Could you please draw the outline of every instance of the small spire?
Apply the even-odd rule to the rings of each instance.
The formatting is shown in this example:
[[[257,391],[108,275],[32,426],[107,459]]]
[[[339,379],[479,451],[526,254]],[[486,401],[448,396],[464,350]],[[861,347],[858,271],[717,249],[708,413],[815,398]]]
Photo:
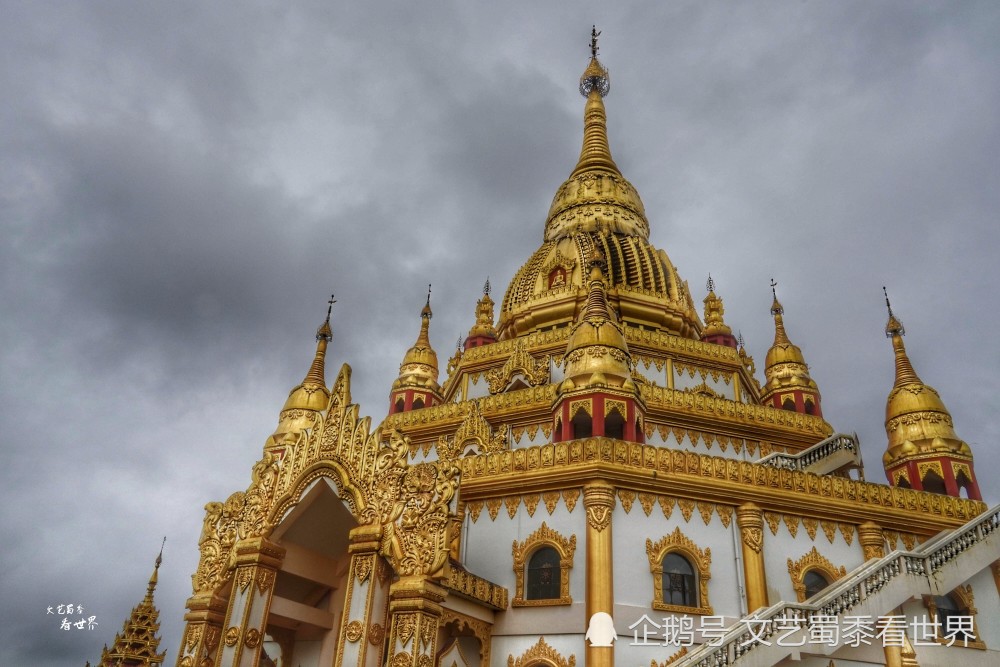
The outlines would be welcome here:
[[[431,292],[431,284],[428,284],[426,303],[424,307],[421,311],[421,317],[429,320],[432,316],[432,311],[430,306]]]
[[[155,560],[154,569],[149,580],[146,595],[143,602],[152,605],[153,601],[153,593],[158,581],[158,569],[162,562],[163,549],[165,545],[166,537],[164,537],[161,544],[161,548],[157,557]]]
[[[460,352],[462,351],[463,347],[463,338],[460,334],[459,336],[456,343],[456,349]]]
[[[894,334],[905,335],[905,329],[900,321],[893,314],[885,285],[883,287],[883,292],[885,296],[885,300],[889,318],[885,329],[886,337],[892,337]]]
[[[328,308],[325,320],[317,331],[316,337],[317,347],[313,362],[302,384],[304,386],[320,386],[325,388],[325,356],[327,348],[333,337],[330,322],[333,304],[336,303],[335,295],[331,294],[328,304]]]
[[[773,300],[771,310],[772,315],[779,315],[783,314],[783,308],[777,298],[776,293],[776,287],[778,283],[771,277],[770,284],[772,290]]]
[[[596,169],[609,170],[620,176],[620,172],[611,155],[607,134],[606,115],[603,99],[610,92],[610,80],[608,71],[596,57],[597,49],[596,38],[601,34],[593,27],[591,45],[592,56],[587,68],[580,79],[579,88],[581,95],[586,97],[584,137],[579,161],[570,178],[583,172]]]
[[[715,284],[710,274],[709,273],[706,285],[706,287],[709,292],[714,292],[715,288]]]
[[[744,349],[745,347],[744,339],[742,335],[741,331],[738,331],[737,341],[740,349]]]
[[[483,287],[483,292],[485,296],[489,296],[491,292],[491,286],[490,281],[488,276]]]
[[[893,315],[886,288],[883,286],[889,318],[886,327],[886,336],[892,339],[895,358],[895,378],[894,387],[900,387],[913,384],[923,384],[914,370],[906,352],[902,337],[905,333],[902,323]]]

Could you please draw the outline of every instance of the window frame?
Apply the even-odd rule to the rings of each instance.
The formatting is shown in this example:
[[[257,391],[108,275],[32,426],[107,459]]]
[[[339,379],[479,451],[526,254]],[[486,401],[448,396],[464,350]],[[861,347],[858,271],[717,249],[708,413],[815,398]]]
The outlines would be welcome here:
[[[570,572],[576,547],[576,535],[566,537],[551,528],[543,521],[540,527],[532,533],[522,542],[514,541],[512,545],[513,567],[515,574],[515,595],[511,602],[514,607],[552,606],[573,604],[569,588],[570,580]],[[544,547],[552,547],[559,556],[559,598],[534,599],[527,599],[527,569],[534,554]]]
[[[708,583],[710,579],[711,552],[709,548],[701,549],[677,527],[674,532],[663,537],[655,543],[650,539],[646,539],[646,550],[653,579],[653,595],[652,608],[659,611],[696,615],[713,615],[713,610],[708,598]],[[663,596],[663,560],[671,553],[677,554],[685,559],[691,566],[695,579],[694,593],[696,597],[694,606],[677,605],[666,602]]]

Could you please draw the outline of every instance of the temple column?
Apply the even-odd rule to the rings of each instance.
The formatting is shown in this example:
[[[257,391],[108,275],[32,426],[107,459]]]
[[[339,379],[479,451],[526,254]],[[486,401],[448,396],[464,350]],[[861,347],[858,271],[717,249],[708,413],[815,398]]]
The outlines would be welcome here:
[[[186,625],[178,654],[177,667],[211,667],[215,662],[215,652],[218,647],[226,611],[226,601],[211,592],[193,595],[187,602],[188,612],[185,616]]]
[[[440,585],[423,575],[403,576],[389,587],[389,610],[391,617],[389,648],[390,657],[386,664],[392,667],[423,667],[434,664],[437,652],[438,629],[442,611],[441,604],[448,592]]]
[[[593,481],[583,487],[583,501],[587,517],[586,544],[586,617],[588,624],[595,613],[604,612],[613,618],[614,606],[613,579],[612,516],[615,503],[614,487],[603,481]],[[586,667],[614,667],[614,646],[595,646],[592,641],[586,643]]]
[[[337,644],[337,664],[341,667],[376,667],[382,664],[388,591],[387,564],[378,554],[382,531],[381,526],[363,525],[351,530],[349,536],[349,552],[351,556],[343,612]]]
[[[885,544],[884,535],[881,527],[872,522],[866,522],[858,526],[858,535],[859,543],[862,548],[865,561],[879,559],[885,556]],[[904,647],[896,646],[883,646],[886,667],[903,667],[914,662],[904,661]],[[896,608],[892,613],[896,615],[901,615],[901,609]]]
[[[747,503],[738,507],[736,512],[738,525],[741,534],[742,552],[746,590],[747,608],[751,612],[761,607],[769,607],[766,579],[766,574],[763,551],[763,515],[761,509],[753,503]]]
[[[255,667],[259,661],[276,575],[285,553],[284,548],[262,537],[241,540],[236,545],[236,569],[233,579],[233,587],[224,625],[223,645],[216,662],[216,667]]]

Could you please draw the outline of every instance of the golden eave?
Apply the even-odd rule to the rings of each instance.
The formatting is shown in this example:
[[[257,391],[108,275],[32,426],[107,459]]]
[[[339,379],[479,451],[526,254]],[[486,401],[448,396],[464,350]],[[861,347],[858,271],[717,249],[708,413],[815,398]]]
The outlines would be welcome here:
[[[822,476],[731,459],[602,438],[591,438],[463,458],[459,463],[462,469],[462,495],[464,502],[514,494],[533,493],[579,486],[589,479],[601,479],[622,488],[732,505],[753,502],[765,510],[801,514],[830,521],[876,522],[885,529],[928,535],[959,526],[987,509],[983,502],[831,476]]]

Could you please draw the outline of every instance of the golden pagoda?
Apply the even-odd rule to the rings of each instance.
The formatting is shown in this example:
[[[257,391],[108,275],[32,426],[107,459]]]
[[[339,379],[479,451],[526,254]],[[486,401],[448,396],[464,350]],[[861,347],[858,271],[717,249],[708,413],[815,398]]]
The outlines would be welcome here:
[[[158,621],[159,613],[154,604],[153,596],[158,579],[158,569],[162,562],[162,545],[161,550],[155,561],[154,569],[148,583],[146,594],[141,602],[133,608],[129,617],[124,623],[122,631],[116,634],[111,648],[104,646],[100,662],[95,667],[158,667],[163,664],[166,654],[157,652],[160,640],[157,635],[160,625]]]
[[[581,154],[539,225],[541,245],[513,275],[495,321],[488,282],[465,340],[460,340],[442,381],[430,334],[430,292],[422,312],[419,332],[389,389],[389,412],[376,427],[351,398],[351,368],[344,364],[328,388],[325,377],[330,309],[307,378],[292,391],[251,472],[248,486],[207,505],[177,667],[248,667],[264,664],[328,667],[557,667],[629,665],[875,665],[994,664],[999,661],[1000,512],[980,502],[967,445],[958,440],[934,391],[917,381],[896,336],[897,377],[887,412],[889,486],[865,480],[857,438],[836,431],[822,416],[818,386],[784,329],[783,308],[773,291],[774,343],[767,355],[762,388],[752,358],[724,320],[722,302],[710,280],[701,321],[690,290],[664,251],[649,243],[650,223],[638,193],[612,159],[604,109],[611,78],[598,57],[596,27],[579,91],[585,97]],[[918,488],[916,470],[930,463],[947,464],[972,497],[965,498],[952,486]],[[816,619],[838,627],[837,638],[816,642]],[[867,618],[863,642],[842,630]],[[894,641],[871,640],[892,625]]]

